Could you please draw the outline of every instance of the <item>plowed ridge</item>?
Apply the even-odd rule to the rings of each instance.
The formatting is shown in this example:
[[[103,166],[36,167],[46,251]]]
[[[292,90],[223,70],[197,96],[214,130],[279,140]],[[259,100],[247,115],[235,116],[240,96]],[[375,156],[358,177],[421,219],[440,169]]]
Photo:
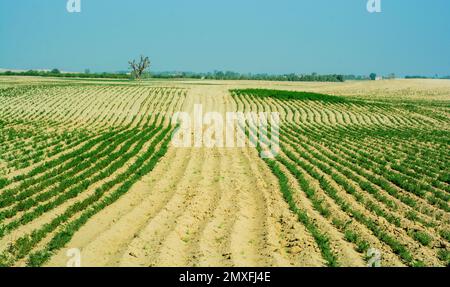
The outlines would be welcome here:
[[[160,165],[113,205],[93,217],[73,238],[67,246],[80,248],[83,255],[83,266],[295,266],[320,266],[324,264],[317,245],[302,225],[289,210],[279,191],[276,179],[259,159],[256,149],[192,148],[179,148],[171,147]],[[184,103],[183,111],[193,113],[194,104],[202,104],[204,112],[212,111],[223,113],[236,109],[227,88],[191,87]],[[63,266],[67,260],[65,250],[61,250],[48,264],[52,266]]]
[[[384,265],[441,266],[449,264],[449,184],[448,180],[449,134],[449,121],[437,115],[423,114],[418,110],[396,103],[378,103],[319,94],[268,90],[234,90],[233,97],[242,112],[279,112],[283,120],[280,138],[281,151],[277,158],[265,161],[278,178],[281,189],[290,207],[313,234],[327,265],[338,266],[361,265],[371,247],[381,251]]]
[[[383,96],[371,98],[359,96],[360,83],[345,83],[358,91],[350,97],[275,90],[239,89],[235,87],[269,86],[273,83],[238,82],[167,82],[167,87],[160,83],[91,83],[56,81],[3,81],[0,90],[0,266],[66,266],[71,258],[67,252],[74,249],[81,251],[81,266],[366,266],[372,259],[368,254],[373,250],[381,252],[383,266],[447,266],[450,258],[449,167],[449,109],[442,94],[449,88],[440,88],[437,101],[404,97],[408,104]],[[256,147],[236,148],[176,147],[171,144],[171,136],[175,129],[171,122],[174,112],[188,112],[193,119],[195,104],[202,104],[203,113],[218,112],[225,118],[227,112],[277,112],[281,115],[280,152],[276,158],[264,160],[258,156],[266,141]],[[323,89],[345,94],[344,86],[311,83],[282,85],[278,83],[278,88],[317,90]],[[371,93],[380,89],[375,83],[370,83]]]

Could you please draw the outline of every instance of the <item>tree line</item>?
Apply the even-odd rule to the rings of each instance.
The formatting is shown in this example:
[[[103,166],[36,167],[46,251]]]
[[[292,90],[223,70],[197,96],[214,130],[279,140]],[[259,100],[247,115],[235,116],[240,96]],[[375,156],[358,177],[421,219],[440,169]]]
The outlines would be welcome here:
[[[183,72],[144,72],[136,74],[135,70],[131,74],[126,72],[116,73],[61,73],[59,70],[55,69],[51,71],[41,71],[31,70],[22,72],[8,71],[0,73],[0,75],[7,76],[32,76],[51,77],[74,78],[100,78],[123,79],[144,79],[148,78],[167,79],[174,79],[178,78],[185,79],[198,79],[221,80],[255,80],[278,81],[310,81],[333,82],[341,82],[345,81],[345,76],[336,74],[329,75],[309,74],[285,74],[281,75],[261,74],[241,74],[236,72],[226,71],[227,72],[219,71],[205,73]]]

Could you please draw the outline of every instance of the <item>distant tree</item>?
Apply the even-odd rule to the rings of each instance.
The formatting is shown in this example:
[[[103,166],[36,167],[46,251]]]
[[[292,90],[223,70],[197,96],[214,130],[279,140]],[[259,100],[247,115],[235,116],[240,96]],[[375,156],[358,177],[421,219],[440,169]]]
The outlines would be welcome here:
[[[86,74],[90,74],[90,69],[85,69],[84,72]]]
[[[344,82],[344,76],[342,75],[337,75],[336,78],[339,82]]]
[[[415,75],[407,75],[406,74],[405,79],[428,79],[428,77],[427,76]]]
[[[139,62],[136,62],[136,60],[129,61],[130,68],[132,69],[132,73],[131,74],[133,78],[138,79],[138,80],[142,78],[142,76],[146,70],[150,67],[150,61],[148,57],[145,57],[141,55],[140,58]]]
[[[56,69],[51,70],[51,74],[60,74],[61,73],[60,70],[55,68]]]
[[[372,81],[376,80],[377,76],[377,74],[375,73],[371,73],[369,77]]]
[[[215,71],[214,74],[214,78],[219,80],[223,80],[225,76],[225,73],[221,71]]]

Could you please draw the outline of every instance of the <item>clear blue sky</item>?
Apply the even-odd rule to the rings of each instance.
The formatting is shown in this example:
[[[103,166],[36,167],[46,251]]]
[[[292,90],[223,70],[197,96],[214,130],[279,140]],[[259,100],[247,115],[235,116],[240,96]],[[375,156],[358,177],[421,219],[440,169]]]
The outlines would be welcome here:
[[[450,0],[382,0],[382,14],[369,14],[366,9],[367,0],[82,0],[82,13],[69,14],[66,10],[66,0],[0,0],[0,68],[22,69],[57,68],[68,71],[82,71],[87,68],[97,72],[126,70],[128,60],[141,54],[149,55],[153,64],[152,69],[158,71],[188,71],[203,72],[216,70],[231,70],[241,72],[294,73],[341,73],[367,74],[373,71],[382,74],[393,72],[400,74],[450,75]]]

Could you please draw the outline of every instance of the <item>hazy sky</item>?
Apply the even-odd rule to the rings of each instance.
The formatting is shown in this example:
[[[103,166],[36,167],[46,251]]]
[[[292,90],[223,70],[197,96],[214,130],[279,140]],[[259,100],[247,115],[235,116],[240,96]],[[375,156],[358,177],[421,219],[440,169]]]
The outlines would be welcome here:
[[[382,0],[382,13],[369,14],[366,8],[367,0],[81,0],[82,13],[69,14],[66,9],[67,0],[0,0],[0,68],[23,69],[58,68],[68,71],[82,71],[88,67],[92,71],[109,71],[126,70],[128,59],[144,54],[150,57],[155,71],[190,71],[203,72],[217,70],[231,70],[241,72],[294,73],[341,73],[367,74],[373,71],[382,74],[393,72],[400,74],[450,75],[450,0]]]

